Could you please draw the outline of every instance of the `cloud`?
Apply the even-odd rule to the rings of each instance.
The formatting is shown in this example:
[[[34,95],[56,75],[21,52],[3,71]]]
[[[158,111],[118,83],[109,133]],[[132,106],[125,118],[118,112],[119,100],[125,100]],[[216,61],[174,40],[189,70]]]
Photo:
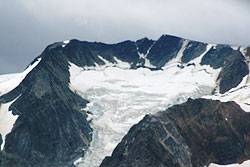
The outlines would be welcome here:
[[[170,34],[180,36],[185,38],[214,43],[222,43],[238,45],[250,45],[250,5],[248,0],[209,0],[205,1],[197,0],[109,0],[55,0],[51,1],[47,0],[21,0],[17,1],[0,1],[0,8],[1,20],[0,45],[0,56],[5,56],[7,60],[13,63],[14,58],[21,60],[16,64],[16,68],[5,71],[7,72],[20,71],[21,66],[23,68],[49,44],[58,41],[75,38],[82,40],[107,42],[112,43],[128,39],[135,40],[146,36],[153,39],[157,39],[162,34]]]

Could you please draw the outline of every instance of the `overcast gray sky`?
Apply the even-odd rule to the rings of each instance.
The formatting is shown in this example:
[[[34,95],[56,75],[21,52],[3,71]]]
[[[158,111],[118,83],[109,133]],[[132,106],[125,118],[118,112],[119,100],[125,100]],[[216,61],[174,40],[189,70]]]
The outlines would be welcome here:
[[[0,74],[17,72],[21,72],[33,59],[41,53],[48,44],[69,39],[74,39],[112,43],[122,41],[127,39],[134,40],[144,37],[148,37],[152,39],[157,39],[163,34],[171,34],[186,38],[213,43],[222,43],[238,45],[250,45],[250,2],[247,0],[0,0]]]

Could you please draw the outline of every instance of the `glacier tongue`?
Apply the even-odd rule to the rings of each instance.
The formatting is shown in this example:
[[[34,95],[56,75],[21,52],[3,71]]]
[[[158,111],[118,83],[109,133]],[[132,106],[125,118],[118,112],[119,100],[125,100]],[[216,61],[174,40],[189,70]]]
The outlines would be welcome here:
[[[138,123],[146,114],[154,113],[161,110],[165,109],[175,104],[182,103],[188,99],[188,97],[197,98],[209,92],[206,92],[201,90],[194,93],[179,94],[174,98],[170,99],[168,94],[151,94],[143,92],[132,92],[112,90],[108,90],[104,88],[92,88],[87,91],[81,95],[91,101],[89,106],[89,111],[93,113],[93,119],[92,123],[93,133],[93,140],[90,145],[90,146],[81,162],[77,165],[80,167],[98,167],[103,159],[107,156],[111,154],[116,145],[120,142],[122,138],[134,124]],[[206,89],[204,86],[204,90]]]

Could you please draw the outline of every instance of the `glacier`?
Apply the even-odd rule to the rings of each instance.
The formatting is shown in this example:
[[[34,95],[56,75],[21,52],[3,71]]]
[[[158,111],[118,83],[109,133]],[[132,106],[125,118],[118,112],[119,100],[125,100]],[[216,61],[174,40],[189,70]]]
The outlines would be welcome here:
[[[180,68],[178,59],[173,60],[164,66],[163,70],[153,71],[147,68],[140,68],[135,70],[127,68],[122,61],[115,66],[109,66],[109,62],[102,67],[85,70],[84,67],[79,67],[70,62],[70,88],[84,98],[90,101],[87,107],[82,110],[89,110],[89,119],[92,119],[91,124],[93,131],[93,139],[88,150],[83,158],[78,159],[75,163],[78,167],[95,167],[99,166],[104,157],[110,155],[115,147],[132,126],[137,123],[147,114],[151,114],[163,110],[176,104],[184,103],[189,98],[198,98],[206,95],[210,95],[216,85],[216,79],[221,69],[215,70],[207,66],[200,66],[197,62],[202,59],[200,57],[195,60],[196,66],[187,66],[184,68]]]
[[[106,65],[94,67],[79,67],[70,62],[70,88],[86,99],[90,102],[85,110],[89,111],[89,120],[91,120],[91,126],[93,129],[93,139],[88,150],[83,158],[78,159],[74,164],[78,167],[98,167],[102,161],[106,156],[110,156],[113,150],[132,126],[137,123],[147,114],[152,114],[170,107],[176,104],[182,103],[186,101],[190,98],[196,99],[202,97],[204,98],[219,99],[223,101],[235,100],[244,110],[248,109],[245,102],[239,101],[235,96],[240,97],[245,91],[244,101],[249,100],[248,92],[250,91],[249,86],[245,86],[250,83],[247,75],[238,87],[226,92],[234,92],[230,94],[231,98],[224,98],[227,96],[217,92],[211,97],[212,92],[216,87],[216,80],[221,69],[216,70],[207,65],[200,65],[201,60],[208,50],[217,45],[208,45],[206,50],[203,54],[188,63],[194,65],[184,65],[184,68],[180,68],[180,59],[185,48],[185,42],[177,57],[170,61],[160,70],[154,71],[147,68],[141,68],[134,70],[129,68],[130,64],[118,60],[116,66],[104,59]],[[249,164],[249,160],[241,164],[232,164],[241,167]],[[215,164],[210,164],[210,167],[217,167],[222,166]],[[149,62],[147,67],[152,67]],[[146,59],[145,55],[140,56]],[[233,166],[231,165],[222,165],[224,166]],[[237,95],[231,95],[233,93]]]

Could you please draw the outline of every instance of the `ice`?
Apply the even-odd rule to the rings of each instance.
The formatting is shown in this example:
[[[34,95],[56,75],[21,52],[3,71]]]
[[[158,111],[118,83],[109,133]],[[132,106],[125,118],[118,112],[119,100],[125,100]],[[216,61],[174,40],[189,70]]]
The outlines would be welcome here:
[[[119,63],[115,66],[110,66],[108,61],[105,65],[97,67],[97,69],[90,69],[86,70],[86,67],[79,67],[71,63],[70,64],[70,88],[86,99],[90,101],[86,109],[92,113],[88,115],[88,120],[92,119],[91,125],[93,129],[93,139],[84,157],[76,162],[77,166],[82,167],[97,167],[106,156],[111,155],[113,150],[132,126],[137,123],[147,114],[155,113],[171,106],[185,102],[189,98],[198,98],[202,96],[211,94],[216,85],[216,78],[215,76],[219,74],[220,70],[215,70],[208,66],[186,66],[182,69],[178,67],[176,61],[168,64],[164,67],[164,70],[152,71],[147,68],[131,69],[127,68],[129,64],[115,60]]]
[[[85,98],[91,101],[89,109],[93,114],[92,126],[93,130],[93,140],[91,143],[89,148],[81,162],[78,161],[78,166],[91,167],[95,167],[99,166],[101,162],[106,156],[110,155],[115,147],[121,140],[123,136],[127,133],[131,126],[137,123],[147,114],[154,113],[158,111],[163,110],[175,104],[182,103],[188,99],[188,97],[197,98],[209,92],[198,91],[195,93],[175,95],[161,94],[152,94],[144,92],[129,91],[123,90],[110,90],[103,88],[92,88],[87,91],[81,95]]]

